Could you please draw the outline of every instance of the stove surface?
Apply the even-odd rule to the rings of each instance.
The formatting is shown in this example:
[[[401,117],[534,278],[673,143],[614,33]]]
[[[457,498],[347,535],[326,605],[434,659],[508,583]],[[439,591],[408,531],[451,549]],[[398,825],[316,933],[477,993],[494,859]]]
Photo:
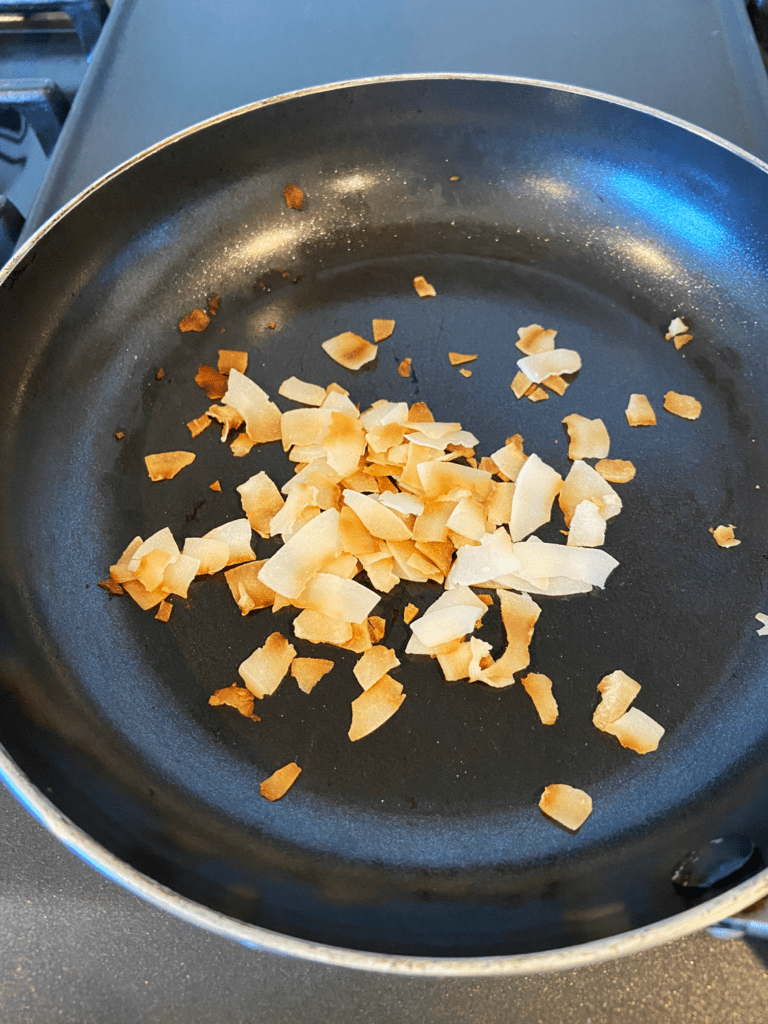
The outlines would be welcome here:
[[[645,0],[644,4],[556,0],[537,5],[515,0],[485,0],[473,6],[453,0],[385,0],[367,6],[355,0],[306,0],[294,5],[235,0],[214,6],[207,0],[116,0],[28,219],[26,236],[76,193],[123,160],[179,129],[246,102],[322,83],[384,74],[470,72],[524,76],[588,87],[647,104],[690,121],[768,160],[768,80],[741,0]],[[369,1022],[373,1024],[457,1024],[481,1021],[485,1024],[641,1024],[763,1021],[768,998],[768,944],[739,938],[724,942],[705,932],[636,956],[588,968],[518,978],[438,981],[353,972],[285,959],[211,935],[148,904],[95,872],[48,833],[0,786],[0,1022],[11,1024],[192,1024]]]

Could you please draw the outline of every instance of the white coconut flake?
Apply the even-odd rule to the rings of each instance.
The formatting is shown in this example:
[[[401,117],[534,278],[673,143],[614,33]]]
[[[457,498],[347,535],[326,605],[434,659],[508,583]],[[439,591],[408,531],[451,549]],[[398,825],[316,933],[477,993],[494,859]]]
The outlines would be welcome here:
[[[533,382],[540,385],[549,376],[576,373],[581,367],[581,359],[579,353],[573,350],[555,348],[551,350],[523,357],[517,361],[518,368]]]

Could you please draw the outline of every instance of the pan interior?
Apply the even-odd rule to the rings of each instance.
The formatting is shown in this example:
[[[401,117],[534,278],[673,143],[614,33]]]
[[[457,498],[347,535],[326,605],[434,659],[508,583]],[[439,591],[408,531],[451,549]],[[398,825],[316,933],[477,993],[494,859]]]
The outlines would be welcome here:
[[[8,320],[2,349],[16,400],[3,411],[2,743],[36,784],[73,820],[128,863],[194,901],[276,931],[346,947],[404,954],[465,956],[527,952],[586,941],[658,920],[688,905],[669,879],[684,853],[728,832],[764,844],[766,696],[755,614],[764,607],[766,359],[762,334],[767,294],[754,210],[732,202],[732,192],[759,193],[763,172],[675,126],[583,96],[577,112],[553,91],[488,83],[433,82],[414,98],[412,82],[323,94],[240,115],[155,153],[94,193],[39,241],[36,260],[1,293]],[[404,605],[426,608],[440,593],[435,585],[401,584],[374,609],[388,622],[384,643],[398,651],[407,700],[392,721],[358,744],[348,742],[349,704],[360,692],[349,651],[293,640],[290,609],[240,617],[222,575],[196,582],[167,625],[95,586],[131,539],[169,526],[180,543],[242,514],[235,486],[263,469],[281,486],[293,469],[277,443],[234,459],[215,427],[193,440],[185,424],[210,404],[193,380],[200,362],[215,365],[219,347],[249,351],[249,373],[284,410],[294,405],[276,394],[285,377],[342,385],[363,409],[379,398],[427,402],[437,419],[461,421],[488,455],[513,434],[564,476],[570,467],[563,416],[602,417],[611,435],[611,457],[633,460],[638,476],[619,490],[625,509],[608,527],[605,547],[620,563],[603,591],[561,600],[541,598],[530,668],[551,676],[561,715],[553,727],[542,726],[524,689],[445,683],[436,662],[405,655]],[[276,629],[291,637],[300,656],[331,658],[336,668],[307,696],[289,679],[257,708],[258,724],[206,702],[213,690],[236,682],[238,665]],[[558,330],[557,345],[578,350],[584,366],[565,394],[536,404],[512,396],[517,328],[534,322]],[[658,752],[642,758],[592,728],[599,679],[619,667],[643,684],[636,704],[667,728]],[[344,330],[369,336],[373,317],[397,321],[373,365],[354,373],[331,362],[319,343]],[[595,812],[576,836],[545,819],[536,808],[542,788],[563,781],[590,792]],[[193,450],[197,460],[171,482],[150,483],[142,463],[147,452]],[[273,805],[259,797],[258,782],[292,759],[303,767],[299,783]],[[686,145],[695,159],[667,179],[636,147]],[[180,334],[177,321],[218,293],[221,309],[203,334]],[[647,394],[659,419],[654,428],[630,429],[624,414],[630,393]],[[669,390],[696,396],[704,410],[696,423],[671,416],[661,406]],[[695,339],[679,353],[663,336],[672,315],[690,317]],[[280,193],[288,179],[305,187],[305,210],[288,210]],[[502,624],[492,608],[478,634],[502,651]],[[735,523],[740,547],[718,549],[709,530]],[[477,354],[467,380],[448,361],[450,351]],[[435,299],[419,299],[411,283],[421,273],[437,288]],[[558,510],[541,539],[561,541]],[[277,546],[254,535],[256,557],[267,557]],[[406,356],[414,362],[408,380],[396,371]]]

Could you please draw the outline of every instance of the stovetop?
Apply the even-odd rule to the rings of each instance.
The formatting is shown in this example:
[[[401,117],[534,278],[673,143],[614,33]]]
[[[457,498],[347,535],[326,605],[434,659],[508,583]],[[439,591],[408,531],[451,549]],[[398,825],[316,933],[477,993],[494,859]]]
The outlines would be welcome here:
[[[366,5],[357,0],[298,0],[292,5],[241,0],[116,0],[90,61],[58,37],[50,47],[69,81],[62,89],[76,95],[40,190],[24,206],[26,237],[63,203],[112,167],[167,135],[227,109],[265,97],[328,82],[386,74],[470,72],[523,76],[596,89],[653,106],[699,125],[768,161],[768,80],[742,0],[649,0],[632,4],[598,0],[533,4],[519,0],[384,0]],[[0,786],[0,1024],[192,1024],[355,1022],[413,1024],[510,1024],[640,1024],[724,1022],[747,1024],[763,1020],[768,1002],[768,943],[741,938],[722,941],[705,931],[646,953],[593,967],[517,978],[439,980],[391,977],[300,962],[241,946],[174,918],[116,885],[64,848]],[[0,78],[23,77],[24,61],[11,62],[0,24]]]

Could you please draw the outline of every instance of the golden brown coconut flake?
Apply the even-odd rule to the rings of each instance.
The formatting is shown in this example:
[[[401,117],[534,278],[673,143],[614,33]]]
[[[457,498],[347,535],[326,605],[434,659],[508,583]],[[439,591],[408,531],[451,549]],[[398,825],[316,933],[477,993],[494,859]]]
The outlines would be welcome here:
[[[237,369],[240,373],[245,374],[247,370],[248,362],[248,353],[244,351],[230,350],[219,350],[218,357],[218,371],[225,376],[229,374],[232,369]]]
[[[606,731],[607,727],[623,716],[641,690],[641,685],[621,670],[616,670],[601,679],[597,687],[602,696],[601,701],[593,715],[593,725],[602,731]]]
[[[405,698],[402,685],[387,674],[375,683],[351,703],[352,719],[348,734],[350,740],[354,742],[372,733],[390,719],[401,706]]]
[[[518,371],[511,383],[510,387],[517,399],[521,399],[532,388],[536,386],[522,371]]]
[[[272,802],[281,799],[288,791],[296,781],[302,770],[295,762],[291,762],[275,772],[267,779],[260,784],[260,792],[263,797]]]
[[[412,361],[411,357],[407,357],[400,362],[397,371],[400,376],[407,379],[412,374]]]
[[[209,489],[215,492],[221,492],[222,489],[220,481],[218,479],[209,485]]]
[[[123,595],[124,590],[121,584],[115,580],[109,578],[97,582],[97,586],[105,590],[109,593],[116,596]]]
[[[612,459],[604,458],[597,462],[594,467],[596,471],[606,480],[611,483],[625,483],[631,481],[636,476],[636,468],[630,460]]]
[[[303,211],[304,194],[302,189],[294,184],[290,183],[285,186],[283,192],[283,196],[288,207],[298,211]]]
[[[546,725],[553,725],[558,718],[558,706],[552,694],[552,680],[544,674],[538,673],[530,673],[526,676],[521,678],[521,683],[531,699],[542,723]]]
[[[145,457],[145,462],[150,479],[155,482],[165,480],[169,480],[176,476],[181,470],[192,463],[196,457],[194,453],[182,451],[167,452],[153,454]]]
[[[233,597],[243,616],[255,610],[273,606],[276,594],[259,580],[258,575],[267,560],[265,559],[244,563],[225,572],[225,577]]]
[[[239,667],[238,671],[247,688],[256,698],[260,699],[275,692],[285,676],[296,653],[295,649],[281,633],[273,631],[261,648],[256,649]]]
[[[713,536],[717,544],[721,547],[727,548],[739,545],[741,541],[735,538],[734,531],[737,528],[730,524],[729,526],[721,525],[714,529],[710,528],[710,532]]]
[[[194,381],[204,390],[208,398],[213,401],[222,399],[226,393],[228,386],[227,378],[216,369],[205,364],[201,364]]]
[[[561,396],[564,394],[569,385],[560,375],[551,375],[545,379],[542,383],[544,387],[548,388]]]
[[[372,319],[372,330],[374,343],[378,343],[388,338],[392,335],[395,328],[395,320],[387,319]]]
[[[191,331],[199,333],[204,331],[210,323],[210,317],[204,310],[198,309],[194,309],[183,317],[178,324],[179,330],[183,332],[189,332]]]
[[[516,362],[519,368],[534,384],[539,384],[550,376],[576,373],[581,367],[581,359],[577,351],[566,349],[552,349],[523,357]]]
[[[551,784],[545,788],[539,802],[539,806],[543,813],[572,831],[576,831],[581,827],[592,812],[593,806],[591,797],[583,790],[564,784]]]
[[[173,606],[171,602],[167,600],[164,600],[160,602],[155,618],[160,621],[166,623],[169,621],[173,610]]]
[[[466,378],[470,378],[472,375],[472,371],[463,368],[459,370],[459,372],[462,376]]]
[[[403,610],[403,620],[406,624],[410,624],[419,613],[418,607],[409,602]]]
[[[317,407],[321,406],[326,397],[326,390],[318,385],[302,381],[292,376],[281,383],[278,393],[283,396],[302,404]]]
[[[568,456],[572,461],[589,458],[604,459],[608,457],[610,446],[610,440],[608,432],[602,419],[589,419],[575,413],[565,417],[562,421],[566,426],[570,440]]]
[[[270,523],[273,518],[284,506],[284,501],[275,484],[266,473],[262,471],[252,476],[237,488],[243,509],[253,530],[263,538],[271,537]]]
[[[555,339],[557,331],[544,329],[541,325],[533,324],[526,327],[517,328],[518,340],[515,344],[525,355],[532,355],[548,351],[552,351],[555,347]]]
[[[665,732],[664,728],[658,723],[639,709],[632,707],[619,718],[605,727],[603,731],[615,736],[623,747],[631,749],[640,754],[646,754],[657,749],[660,740]]]
[[[196,437],[211,425],[212,421],[211,417],[206,414],[202,414],[201,416],[188,422],[187,427],[190,431],[192,438]]]
[[[400,661],[395,654],[394,650],[377,644],[365,652],[354,666],[353,671],[355,676],[363,690],[367,690],[392,669],[400,665]]]
[[[346,331],[323,342],[321,347],[334,361],[351,370],[359,370],[362,366],[375,359],[378,351],[377,347],[353,332]]]
[[[453,352],[449,352],[448,355],[449,361],[452,366],[457,366],[465,364],[474,361],[479,357],[477,355],[463,354]]]
[[[694,335],[687,333],[683,334],[676,335],[672,338],[675,348],[679,351],[683,346],[689,343],[692,339]]]
[[[295,657],[291,664],[290,674],[295,678],[300,689],[305,693],[309,694],[321,679],[335,667],[332,660],[308,657]]]
[[[692,420],[698,419],[702,411],[702,407],[701,403],[691,396],[684,395],[673,391],[668,391],[664,397],[664,409],[669,412],[681,418]]]
[[[260,717],[254,714],[254,696],[245,688],[234,684],[229,687],[216,690],[207,703],[212,706],[228,706],[235,709],[244,716],[256,722],[261,721]]]
[[[647,397],[642,394],[631,394],[625,414],[630,427],[640,427],[653,426],[657,424],[656,416]]]
[[[426,279],[422,276],[416,276],[413,280],[413,285],[417,293],[420,298],[435,297],[437,293],[434,287],[426,281]]]

